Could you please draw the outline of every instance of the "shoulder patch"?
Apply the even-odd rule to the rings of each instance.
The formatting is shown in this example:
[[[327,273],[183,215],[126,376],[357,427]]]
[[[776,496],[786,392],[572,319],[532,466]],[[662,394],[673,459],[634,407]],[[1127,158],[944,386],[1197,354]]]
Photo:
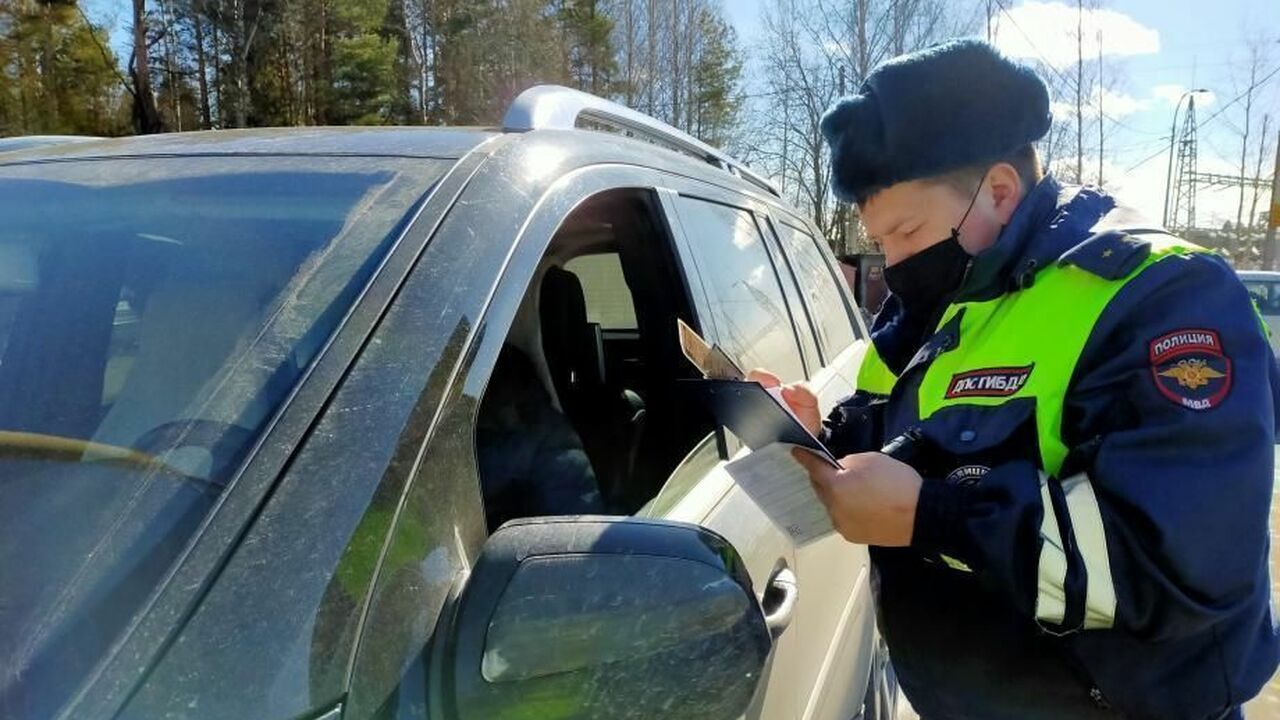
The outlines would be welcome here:
[[[1107,230],[1091,236],[1063,254],[1059,260],[1060,263],[1074,265],[1085,271],[1108,280],[1117,280],[1125,277],[1142,263],[1151,252],[1151,245],[1149,241],[1121,230]]]
[[[1217,407],[1226,397],[1232,385],[1232,365],[1222,347],[1218,332],[1206,329],[1181,329],[1150,340],[1149,349],[1152,378],[1159,392],[1172,402],[1189,410],[1204,411]]]

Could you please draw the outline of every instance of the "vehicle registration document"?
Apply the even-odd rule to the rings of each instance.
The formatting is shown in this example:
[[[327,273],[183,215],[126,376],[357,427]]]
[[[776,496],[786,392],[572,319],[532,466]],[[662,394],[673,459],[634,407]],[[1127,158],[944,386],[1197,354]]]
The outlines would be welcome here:
[[[726,427],[752,451],[727,464],[724,469],[758,505],[772,521],[787,532],[794,542],[802,544],[818,539],[834,531],[825,509],[815,494],[805,471],[790,455],[791,448],[799,447],[820,457],[835,467],[840,467],[833,455],[794,415],[781,396],[779,388],[766,388],[757,382],[745,380],[742,371],[718,346],[709,344],[683,322],[679,322],[680,342],[686,356],[703,374],[703,380],[681,380],[720,423]]]

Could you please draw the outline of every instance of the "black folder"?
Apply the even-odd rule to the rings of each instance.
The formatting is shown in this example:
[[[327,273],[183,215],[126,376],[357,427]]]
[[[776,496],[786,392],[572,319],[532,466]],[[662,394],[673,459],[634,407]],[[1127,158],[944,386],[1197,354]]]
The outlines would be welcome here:
[[[824,445],[802,425],[759,383],[751,381],[708,379],[680,379],[680,383],[707,408],[718,423],[726,427],[752,450],[759,450],[773,443],[790,444],[808,449],[836,467],[840,467],[838,461]]]

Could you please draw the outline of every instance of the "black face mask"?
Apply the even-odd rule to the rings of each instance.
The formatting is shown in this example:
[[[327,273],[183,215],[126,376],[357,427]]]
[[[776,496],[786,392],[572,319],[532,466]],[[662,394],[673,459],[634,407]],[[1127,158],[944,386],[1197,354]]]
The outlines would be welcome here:
[[[959,230],[969,215],[985,180],[985,175],[959,223],[952,229],[949,237],[899,262],[884,268],[884,280],[890,291],[899,298],[908,314],[925,321],[941,308],[959,288],[967,273],[972,258],[959,242]]]
[[[958,242],[955,231],[950,237],[910,257],[884,269],[884,279],[890,291],[899,298],[908,313],[923,320],[932,315],[959,287],[967,271],[971,257]]]

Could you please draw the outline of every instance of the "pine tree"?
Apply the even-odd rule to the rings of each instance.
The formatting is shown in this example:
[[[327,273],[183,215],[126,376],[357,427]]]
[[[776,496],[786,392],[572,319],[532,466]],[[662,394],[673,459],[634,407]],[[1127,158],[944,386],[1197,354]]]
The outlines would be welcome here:
[[[109,135],[124,132],[118,111],[123,95],[117,60],[110,50],[106,29],[90,25],[72,0],[0,0],[0,111],[0,134],[11,135],[50,133]]]
[[[716,13],[704,8],[699,17],[699,31],[704,42],[693,70],[694,86],[696,90],[691,133],[715,146],[727,146],[732,140],[741,103],[739,90],[743,65],[741,53],[737,46],[737,36],[732,26]]]
[[[613,78],[617,66],[611,38],[614,28],[614,20],[601,10],[599,0],[564,0],[557,9],[557,18],[561,26],[563,47],[566,53],[567,72],[574,87],[601,96],[610,92]]]

